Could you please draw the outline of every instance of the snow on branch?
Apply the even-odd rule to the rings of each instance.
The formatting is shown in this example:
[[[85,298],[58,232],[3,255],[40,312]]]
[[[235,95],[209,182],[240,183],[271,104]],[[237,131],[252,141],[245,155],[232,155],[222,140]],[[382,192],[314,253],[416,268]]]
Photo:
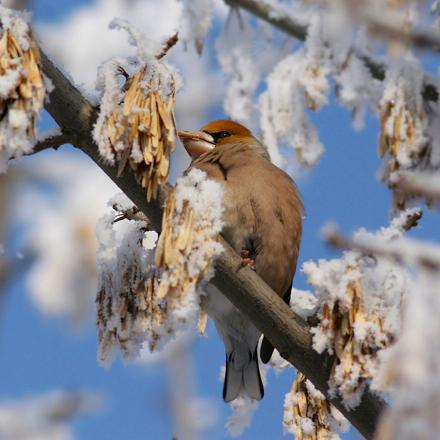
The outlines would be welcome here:
[[[437,173],[427,173],[408,172],[404,173],[399,173],[396,184],[400,191],[403,191],[414,197],[419,197],[425,199],[428,205],[434,205],[440,202],[440,175]]]
[[[0,71],[0,172],[6,172],[8,160],[31,152],[34,144],[36,132],[36,123],[43,105],[46,93],[46,87],[41,68],[40,53],[32,35],[26,14],[12,10],[0,5],[0,58],[1,62]]]
[[[299,162],[306,166],[311,166],[317,163],[322,154],[324,149],[318,138],[317,132],[310,122],[306,112],[307,107],[317,110],[327,103],[329,90],[328,75],[330,71],[329,52],[325,47],[325,28],[319,14],[312,21],[304,46],[295,53],[286,57],[277,64],[267,79],[267,90],[260,96],[259,101],[261,112],[260,121],[263,141],[267,147],[272,160],[279,165],[281,161],[279,150],[278,141],[286,143],[294,148]]]
[[[356,407],[368,385],[377,392],[384,392],[379,373],[383,359],[392,348],[400,333],[401,323],[401,307],[410,292],[410,274],[403,268],[391,261],[382,254],[359,252],[359,247],[355,246],[344,252],[340,259],[320,260],[316,263],[311,261],[303,263],[302,271],[308,276],[308,281],[314,288],[314,294],[318,298],[317,307],[318,325],[312,328],[314,348],[319,352],[327,351],[335,356],[329,381],[330,392],[341,396],[346,407]],[[391,222],[390,226],[372,234],[362,229],[355,234],[354,243],[368,243],[373,250],[375,243],[380,243],[383,248],[388,249],[407,239],[402,238],[403,233],[420,213],[417,209],[402,214]],[[325,237],[334,237],[333,229],[327,229]]]
[[[438,138],[438,117],[440,113],[440,108],[438,104],[429,108],[425,106],[421,94],[423,83],[423,73],[418,63],[411,58],[394,64],[387,71],[381,103],[380,117],[381,131],[379,142],[379,152],[384,161],[380,176],[381,180],[385,181],[393,191],[393,208],[404,209],[412,197],[406,192],[402,192],[396,184],[400,173],[409,171],[414,172],[434,172],[440,170],[440,142]]]
[[[97,226],[97,233],[100,245],[98,264],[100,279],[97,298],[97,321],[99,332],[99,360],[107,366],[114,357],[114,350],[117,346],[126,360],[137,356],[145,341],[151,351],[160,349],[180,331],[199,319],[199,331],[203,333],[206,322],[206,313],[203,309],[203,296],[200,289],[212,276],[213,260],[222,250],[218,237],[222,227],[222,190],[218,183],[207,179],[205,173],[195,169],[179,180],[175,188],[169,191],[163,218],[163,226],[154,255],[157,233],[148,230],[148,224],[143,220],[114,223],[121,218],[110,213],[103,217]],[[110,205],[124,213],[133,211],[133,205],[121,196],[110,201]],[[124,222],[126,227],[119,233],[115,227],[119,227]]]
[[[135,172],[137,180],[147,191],[148,202],[156,196],[158,186],[167,181],[170,168],[170,156],[175,147],[176,139],[176,125],[174,113],[174,98],[179,79],[177,73],[162,59],[173,45],[177,43],[177,35],[173,35],[163,46],[148,39],[126,22],[121,20],[113,20],[111,27],[125,29],[129,34],[131,43],[136,46],[138,52],[136,60],[122,59],[113,59],[103,64],[99,70],[97,87],[102,93],[100,112],[94,130],[94,138],[99,147],[101,155],[111,164],[118,160],[118,176],[123,174],[128,164]],[[121,77],[125,77],[125,84],[121,84]]]

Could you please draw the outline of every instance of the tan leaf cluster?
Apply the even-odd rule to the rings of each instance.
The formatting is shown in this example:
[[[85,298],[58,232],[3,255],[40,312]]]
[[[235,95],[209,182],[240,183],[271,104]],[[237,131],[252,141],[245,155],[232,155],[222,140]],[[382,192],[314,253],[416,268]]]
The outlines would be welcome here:
[[[163,213],[162,232],[158,240],[155,258],[157,268],[161,274],[158,284],[157,298],[166,298],[168,307],[173,307],[178,304],[187,296],[189,291],[196,288],[199,283],[207,276],[212,267],[214,255],[204,255],[203,262],[196,271],[189,269],[189,262],[190,254],[203,247],[203,241],[208,242],[212,240],[209,222],[197,221],[188,200],[184,200],[181,211],[176,210],[176,192],[174,188],[169,191],[165,208]],[[202,300],[200,306],[198,329],[201,334],[205,332],[207,317],[206,311]]]
[[[360,275],[347,285],[344,301],[336,300],[333,304],[323,303],[319,327],[324,334],[333,334],[333,346],[336,355],[332,369],[331,380],[335,380],[335,376],[338,376],[337,383],[346,383],[340,390],[342,399],[347,399],[364,385],[365,380],[371,378],[371,360],[375,359],[378,351],[387,347],[393,342],[393,336],[387,334],[384,328],[383,318],[372,311],[367,313],[364,304]],[[380,330],[381,337],[359,339],[355,338],[355,324],[362,324],[367,322]],[[348,267],[346,272],[351,272],[354,268]],[[349,380],[357,376],[357,381]]]
[[[296,377],[292,384],[289,398],[285,400],[283,422],[285,430],[294,433],[296,440],[329,440],[332,438],[331,423],[332,418],[331,409],[331,405],[323,395],[315,390],[313,386],[302,373],[298,372]],[[305,430],[303,421],[307,419],[312,422],[313,428]],[[312,426],[309,421],[309,428]]]
[[[174,113],[175,93],[174,81],[167,87],[151,76],[146,66],[138,70],[132,77],[128,78],[124,88],[125,94],[121,103],[108,115],[105,126],[109,141],[119,160],[118,175],[122,175],[128,163],[135,172],[137,180],[147,191],[147,201],[155,198],[158,186],[167,181],[170,169],[170,156],[175,147],[176,139],[176,125]],[[140,151],[142,159],[133,154],[133,150]],[[122,152],[117,148],[117,144],[123,144],[125,148]]]
[[[27,127],[27,134],[30,139],[35,138],[35,127],[36,121],[43,106],[46,91],[44,83],[39,50],[32,36],[30,30],[27,35],[27,47],[22,47],[11,29],[5,29],[2,33],[0,40],[0,77],[10,76],[8,78],[15,78],[15,83],[12,84],[7,95],[0,98],[0,113],[2,120],[10,110],[19,110],[24,112],[31,122]]]

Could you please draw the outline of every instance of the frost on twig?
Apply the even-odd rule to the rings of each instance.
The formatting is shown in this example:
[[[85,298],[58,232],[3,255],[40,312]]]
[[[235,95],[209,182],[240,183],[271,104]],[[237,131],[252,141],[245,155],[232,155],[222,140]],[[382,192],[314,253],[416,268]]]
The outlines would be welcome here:
[[[438,126],[438,105],[433,104],[430,108],[426,107],[421,96],[423,85],[423,73],[415,60],[406,60],[389,69],[386,76],[380,114],[381,130],[379,142],[379,152],[384,161],[380,177],[394,192],[393,204],[395,209],[404,209],[407,203],[413,196],[407,192],[400,190],[398,183],[400,172],[430,172],[440,169],[440,144],[437,138]]]
[[[114,348],[118,347],[125,359],[136,357],[144,342],[151,351],[162,348],[176,333],[199,320],[199,330],[203,333],[206,320],[203,308],[200,288],[213,274],[213,260],[223,250],[218,240],[222,225],[222,190],[218,183],[206,179],[206,174],[196,169],[177,181],[176,187],[170,190],[164,211],[162,232],[154,255],[154,243],[157,236],[155,232],[146,232],[148,225],[143,219],[126,222],[114,222],[114,214],[103,217],[97,229],[100,245],[98,260],[100,283],[97,298],[97,319],[100,346],[99,357],[102,363],[107,364],[111,361]],[[131,204],[124,200],[114,201],[110,204],[124,212],[132,210]],[[119,232],[115,229],[125,224],[125,229]]]
[[[297,158],[300,163],[307,166],[312,166],[318,161],[324,150],[317,133],[306,113],[307,106],[314,110],[321,108],[327,101],[329,90],[328,76],[329,72],[328,58],[329,54],[324,42],[324,29],[321,19],[318,14],[313,20],[309,28],[308,36],[304,46],[294,54],[289,55],[277,64],[267,79],[267,89],[260,97],[259,103],[261,112],[260,121],[263,140],[267,147],[272,160],[279,165],[282,160],[279,152],[278,141],[285,142],[295,149]]]
[[[348,422],[338,410],[332,405],[327,400],[302,373],[298,373],[292,385],[290,392],[285,396],[283,422],[284,431],[293,434],[296,440],[339,440],[340,438],[336,432],[345,431],[348,429]]]
[[[352,408],[357,406],[367,385],[376,391],[384,391],[378,373],[383,358],[399,336],[401,325],[401,306],[409,291],[409,273],[389,259],[373,255],[367,255],[354,251],[345,251],[341,258],[328,261],[322,260],[316,263],[310,261],[303,264],[303,269],[318,298],[318,312],[319,324],[312,328],[314,349],[321,353],[325,350],[336,355],[329,382],[330,392],[341,397],[346,407]],[[407,226],[410,211],[393,220],[389,227],[381,229],[373,234],[362,229],[354,235],[370,241],[377,240],[387,244],[399,240]]]
[[[213,21],[213,10],[214,8],[212,0],[179,0],[183,3],[181,19],[181,34],[184,41],[194,41],[195,47],[198,54],[201,55],[203,50],[204,41]]]
[[[36,130],[36,123],[43,105],[46,91],[41,65],[39,50],[34,40],[25,14],[11,10],[0,5],[0,172],[5,172],[8,160],[13,157],[17,157],[30,152],[34,145]]]
[[[97,235],[99,243],[98,260],[97,259],[99,286],[96,300],[97,306],[97,319],[100,362],[106,365],[110,364],[114,355],[114,350],[117,345],[124,358],[130,359],[135,357],[143,343],[148,337],[148,318],[151,311],[148,306],[148,293],[145,288],[145,284],[154,271],[152,248],[157,238],[157,233],[146,231],[146,223],[141,221],[118,222],[122,230],[115,230],[114,214],[110,213],[101,218],[97,225]],[[116,206],[129,205],[128,200],[118,200],[112,199],[111,204]]]
[[[125,59],[111,60],[99,68],[98,87],[103,93],[99,115],[93,133],[102,156],[111,163],[118,162],[118,176],[122,175],[128,164],[134,171],[138,182],[147,189],[147,201],[155,198],[158,186],[167,181],[170,168],[170,156],[175,147],[176,139],[176,125],[174,113],[174,106],[176,87],[176,75],[172,68],[163,60],[164,55],[177,41],[176,35],[169,39],[163,47],[146,39],[143,35],[129,27],[126,22],[116,21],[112,26],[126,29],[129,33],[131,42],[137,46],[138,58],[134,65]],[[125,84],[121,85],[119,80],[125,76]]]

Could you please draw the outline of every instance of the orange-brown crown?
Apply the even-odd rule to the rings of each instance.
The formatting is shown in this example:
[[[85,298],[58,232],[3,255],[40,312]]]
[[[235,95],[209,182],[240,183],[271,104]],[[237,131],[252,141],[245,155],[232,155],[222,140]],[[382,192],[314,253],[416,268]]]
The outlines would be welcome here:
[[[213,133],[228,132],[232,136],[248,137],[252,137],[252,132],[242,125],[236,122],[229,120],[215,120],[208,123],[200,129],[203,131],[211,134]]]

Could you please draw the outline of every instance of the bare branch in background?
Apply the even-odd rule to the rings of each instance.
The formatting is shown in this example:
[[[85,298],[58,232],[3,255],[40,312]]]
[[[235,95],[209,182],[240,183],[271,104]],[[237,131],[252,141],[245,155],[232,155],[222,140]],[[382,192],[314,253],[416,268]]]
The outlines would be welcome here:
[[[440,202],[440,176],[435,174],[431,175],[427,175],[418,173],[406,173],[401,175],[399,180],[397,181],[396,186],[401,190],[413,196],[424,198],[432,203],[436,203]]]
[[[307,25],[299,22],[286,11],[280,10],[271,3],[259,0],[225,0],[226,4],[232,7],[236,7],[244,9],[261,19],[271,24],[287,34],[302,41],[306,40],[307,34]],[[354,48],[353,52],[357,54],[359,58],[363,61],[368,68],[372,76],[376,79],[382,81],[385,79],[385,73],[387,68],[386,64],[377,61],[369,54],[364,53]],[[436,86],[426,78],[422,95],[425,100],[437,102],[439,97],[439,93]],[[437,33],[435,40],[437,43]],[[406,38],[411,38],[408,34]],[[419,38],[422,38],[420,34]]]
[[[249,318],[260,331],[264,333],[285,359],[305,374],[329,399],[366,438],[372,439],[380,414],[387,405],[383,400],[368,392],[365,393],[359,406],[349,412],[339,399],[331,398],[328,394],[328,380],[333,362],[330,356],[319,355],[312,347],[310,328],[304,320],[293,312],[278,295],[273,292],[255,272],[247,268],[238,269],[241,265],[241,259],[223,239],[222,241],[225,251],[216,263],[216,270],[213,282],[233,304]],[[92,158],[96,163],[122,190],[150,220],[155,229],[160,232],[162,220],[162,208],[167,192],[167,186],[161,186],[157,199],[147,204],[145,191],[136,181],[132,171],[127,170],[122,177],[117,177],[117,168],[104,163],[92,138],[92,128],[97,116],[97,112],[86,99],[54,65],[43,52],[42,59],[44,72],[51,80],[55,87],[45,107],[62,129],[70,131],[73,144]]]
[[[336,229],[326,230],[325,237],[328,243],[332,246],[340,249],[357,251],[368,256],[388,258],[394,260],[399,263],[411,265],[416,264],[427,270],[434,271],[440,270],[440,252],[438,248],[434,246],[407,239],[397,240],[386,243],[379,239],[357,237],[353,238],[348,238],[343,235]]]

